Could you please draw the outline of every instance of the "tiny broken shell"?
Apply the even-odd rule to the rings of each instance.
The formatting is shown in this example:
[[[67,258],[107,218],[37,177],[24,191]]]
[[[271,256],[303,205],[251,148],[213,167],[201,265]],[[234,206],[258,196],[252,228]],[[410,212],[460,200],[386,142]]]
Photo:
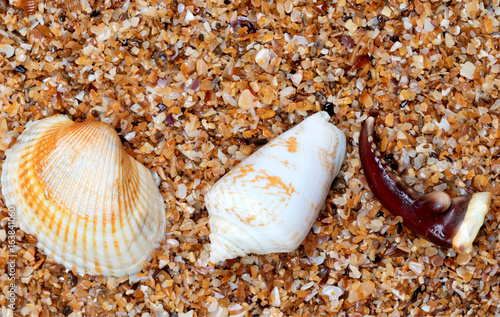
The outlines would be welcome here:
[[[21,0],[21,5],[23,9],[27,15],[31,15],[35,13],[37,5],[37,1],[35,0]]]
[[[261,67],[265,70],[266,70],[268,66],[271,59],[270,49],[264,48],[260,50],[259,51],[255,57],[255,62]]]
[[[210,262],[215,264],[225,260],[251,253],[264,254],[276,252],[291,252],[300,245],[311,228],[319,211],[323,206],[331,184],[341,168],[346,153],[346,141],[344,133],[328,122],[329,115],[322,111],[309,117],[296,126],[277,137],[235,167],[215,184],[209,191],[205,198],[206,204],[210,217]]]
[[[7,44],[0,44],[0,53],[4,53],[6,58],[9,58],[13,56],[15,52],[14,48],[11,45]]]
[[[80,0],[65,0],[65,9],[69,11],[78,11],[82,9],[82,6]]]
[[[118,276],[133,274],[141,270],[143,262],[147,260],[152,250],[164,237],[166,223],[163,199],[149,170],[126,153],[116,132],[110,125],[98,121],[74,122],[62,115],[58,115],[27,124],[15,145],[7,151],[1,178],[2,192],[7,206],[15,209],[17,219],[22,230],[37,237],[39,248],[69,269],[75,267],[80,274],[87,273],[95,275]]]

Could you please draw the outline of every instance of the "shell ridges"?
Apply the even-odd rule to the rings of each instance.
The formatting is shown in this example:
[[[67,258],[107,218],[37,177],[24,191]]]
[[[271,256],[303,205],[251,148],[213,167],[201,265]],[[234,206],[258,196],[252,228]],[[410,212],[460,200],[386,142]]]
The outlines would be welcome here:
[[[98,121],[74,122],[60,114],[25,125],[25,130],[13,147],[7,151],[1,179],[2,190],[7,206],[14,207],[22,230],[37,237],[39,248],[69,269],[76,267],[79,273],[99,274],[117,276],[133,274],[139,271],[153,249],[164,237],[166,223],[163,200],[149,170],[126,153],[116,132],[111,126]]]

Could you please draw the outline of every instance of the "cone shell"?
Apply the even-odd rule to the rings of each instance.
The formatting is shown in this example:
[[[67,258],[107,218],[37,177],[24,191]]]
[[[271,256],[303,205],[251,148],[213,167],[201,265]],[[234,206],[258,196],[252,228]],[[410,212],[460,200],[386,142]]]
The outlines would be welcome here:
[[[164,236],[166,224],[164,203],[150,171],[126,153],[115,130],[107,124],[95,121],[75,123],[61,114],[28,124],[13,148],[7,151],[1,179],[3,195],[7,206],[15,209],[21,230],[37,236],[39,248],[69,269],[76,269],[78,273],[100,274],[108,276],[122,276],[138,272],[154,248]]]
[[[210,216],[210,262],[215,264],[224,260],[252,253],[262,254],[293,251],[300,245],[311,228],[319,212],[323,206],[331,184],[341,168],[346,153],[346,141],[344,133],[328,122],[330,116],[325,112],[319,112],[309,117],[296,126],[276,138],[236,166],[213,186],[205,198],[208,212]]]

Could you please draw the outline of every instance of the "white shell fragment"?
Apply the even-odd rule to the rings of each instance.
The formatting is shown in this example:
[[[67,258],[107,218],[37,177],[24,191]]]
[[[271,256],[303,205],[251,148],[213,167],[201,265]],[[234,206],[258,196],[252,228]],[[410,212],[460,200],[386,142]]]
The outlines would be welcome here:
[[[7,207],[14,208],[21,230],[37,236],[39,248],[69,269],[75,269],[80,274],[85,273],[118,277],[136,273],[141,270],[143,262],[147,260],[151,252],[165,236],[166,223],[163,199],[149,170],[126,153],[115,130],[107,124],[98,121],[74,122],[62,115],[57,115],[35,122],[29,123],[13,148],[7,151],[1,179],[2,191]]]
[[[256,54],[255,59],[256,63],[260,66],[265,70],[266,70],[268,66],[271,59],[270,49],[262,49]]]
[[[211,231],[210,262],[216,264],[222,261],[251,253],[264,254],[279,252],[291,252],[299,246],[311,228],[319,212],[323,206],[331,184],[341,168],[346,153],[346,141],[344,133],[328,122],[330,116],[325,112],[319,112],[309,117],[296,126],[276,138],[236,166],[213,186],[205,198],[207,209],[210,216],[209,222]]]
[[[6,58],[9,58],[13,56],[15,51],[13,47],[11,45],[7,44],[0,44],[0,53],[4,53]]]

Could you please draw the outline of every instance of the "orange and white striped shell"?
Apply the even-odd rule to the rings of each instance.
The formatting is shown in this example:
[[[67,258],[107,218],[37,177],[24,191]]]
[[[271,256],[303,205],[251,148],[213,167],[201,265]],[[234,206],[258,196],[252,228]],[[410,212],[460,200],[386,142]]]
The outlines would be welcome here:
[[[37,0],[21,0],[21,5],[23,9],[27,15],[31,15],[34,14],[37,8]]]
[[[15,209],[20,229],[37,237],[39,248],[69,269],[76,269],[79,274],[87,273],[92,275],[121,276],[137,273],[165,234],[166,223],[163,199],[149,170],[126,153],[115,130],[109,124],[93,121],[76,123],[61,114],[29,123],[15,145],[7,151],[1,179],[2,191],[7,207]]]
[[[324,205],[331,183],[340,170],[346,153],[346,139],[344,133],[328,122],[330,116],[325,112],[319,112],[309,117],[296,126],[282,134],[237,165],[214,185],[205,197],[205,201],[210,218],[210,262],[215,264],[227,259],[246,255],[250,253],[263,254],[278,252],[291,252],[299,246],[310,230],[319,212]]]

